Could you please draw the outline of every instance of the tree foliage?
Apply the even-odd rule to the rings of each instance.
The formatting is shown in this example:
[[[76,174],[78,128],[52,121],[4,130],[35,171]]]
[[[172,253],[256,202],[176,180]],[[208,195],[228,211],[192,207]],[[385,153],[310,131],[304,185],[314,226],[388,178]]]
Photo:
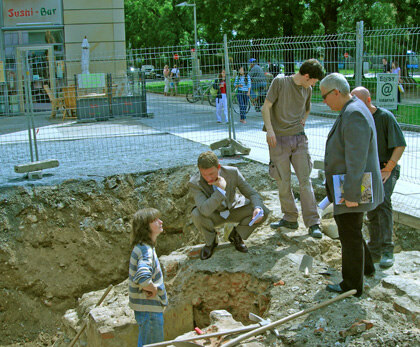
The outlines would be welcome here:
[[[245,2],[241,0],[196,0],[196,4],[198,39],[204,43],[222,42],[224,33],[230,39],[252,39],[286,36],[322,34],[334,35],[341,32],[355,31],[356,22],[363,20],[366,28],[417,25],[420,21],[419,14],[419,0],[384,0],[380,1],[368,0],[351,1],[347,0],[249,0]],[[188,44],[193,44],[194,32],[193,7],[176,7],[183,0],[125,0],[126,42],[133,48],[139,48]],[[188,1],[193,4],[193,0]]]

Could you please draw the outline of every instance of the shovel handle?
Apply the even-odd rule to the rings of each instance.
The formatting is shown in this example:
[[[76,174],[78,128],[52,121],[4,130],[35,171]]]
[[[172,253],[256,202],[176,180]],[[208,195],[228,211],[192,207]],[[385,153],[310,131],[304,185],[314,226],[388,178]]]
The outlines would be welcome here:
[[[85,321],[78,332],[74,338],[71,342],[69,346],[69,347],[73,347],[75,343],[76,343],[80,336],[86,328],[87,326],[87,321]],[[96,307],[100,305],[104,300],[111,290],[113,286],[112,283],[106,290],[100,299],[95,306]]]

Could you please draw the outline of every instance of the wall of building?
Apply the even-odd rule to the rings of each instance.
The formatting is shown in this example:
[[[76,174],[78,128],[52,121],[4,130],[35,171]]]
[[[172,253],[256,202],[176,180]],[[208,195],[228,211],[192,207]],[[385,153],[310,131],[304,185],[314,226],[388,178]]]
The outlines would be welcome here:
[[[126,72],[125,28],[124,19],[124,0],[63,0],[63,17],[66,55],[68,76],[81,73],[80,56],[81,58],[81,42],[86,35],[90,45],[90,58],[89,73],[111,73],[117,76],[124,76]],[[70,63],[73,59],[75,64]]]

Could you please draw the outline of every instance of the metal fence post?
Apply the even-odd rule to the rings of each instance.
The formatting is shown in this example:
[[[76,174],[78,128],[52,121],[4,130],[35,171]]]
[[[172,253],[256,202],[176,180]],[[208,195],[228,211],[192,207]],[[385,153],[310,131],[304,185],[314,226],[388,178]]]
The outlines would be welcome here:
[[[224,50],[225,62],[225,66],[226,82],[227,80],[226,86],[228,109],[229,131],[229,139],[232,139],[232,135],[233,135],[233,139],[236,139],[235,129],[232,114],[232,102],[231,95],[232,97],[231,88],[231,81],[230,66],[228,50],[227,41],[227,36],[228,35],[224,34]]]
[[[362,85],[361,80],[362,82],[363,68],[363,21],[361,21],[356,23],[356,52],[355,73],[355,84],[356,86],[360,86]]]
[[[32,146],[33,144],[35,155],[35,160],[37,161],[39,160],[38,151],[34,121],[33,116],[33,105],[31,85],[30,78],[30,71],[27,53],[25,58],[24,73],[24,83],[26,104],[25,111],[27,117],[28,123],[28,135],[30,151],[31,158],[31,162],[34,162],[34,158]],[[32,136],[30,135],[32,130]]]

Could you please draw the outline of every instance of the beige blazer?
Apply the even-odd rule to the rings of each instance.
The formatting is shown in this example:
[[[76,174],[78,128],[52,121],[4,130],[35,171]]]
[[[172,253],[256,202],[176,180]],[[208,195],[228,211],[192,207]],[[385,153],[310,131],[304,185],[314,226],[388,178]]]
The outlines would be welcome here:
[[[208,184],[201,175],[200,172],[193,176],[192,176],[188,184],[189,190],[194,198],[195,204],[201,214],[207,217],[215,212],[219,213],[222,211],[229,210],[240,207],[246,204],[251,203],[254,208],[259,207],[263,208],[265,214],[267,215],[269,211],[265,206],[260,196],[245,180],[241,173],[236,167],[226,166],[222,166],[219,173],[226,181],[226,196],[222,194],[219,190]],[[237,189],[239,190],[240,194],[238,194]]]

